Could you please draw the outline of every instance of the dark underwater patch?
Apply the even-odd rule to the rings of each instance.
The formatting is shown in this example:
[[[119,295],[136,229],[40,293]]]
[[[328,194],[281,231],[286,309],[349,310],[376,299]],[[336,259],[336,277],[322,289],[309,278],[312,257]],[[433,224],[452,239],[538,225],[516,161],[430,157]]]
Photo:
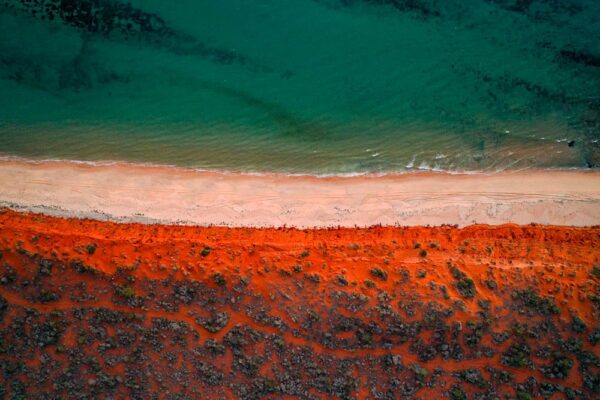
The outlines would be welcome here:
[[[27,54],[4,51],[0,55],[0,76],[21,85],[55,94],[62,90],[82,91],[92,89],[98,85],[116,83],[126,84],[130,81],[130,77],[111,69],[99,61],[91,53],[91,43],[87,40],[83,40],[80,51],[73,58],[58,62],[52,60],[28,56]]]
[[[27,15],[46,21],[60,21],[65,25],[83,32],[108,38],[119,38],[126,41],[138,41],[148,45],[163,48],[176,54],[198,56],[220,64],[235,64],[244,66],[258,71],[267,72],[269,68],[262,66],[238,52],[210,46],[185,33],[170,27],[160,15],[142,10],[134,7],[130,4],[117,1],[107,0],[14,0],[2,2],[4,7],[0,8],[21,15]]]
[[[600,55],[596,55],[585,51],[577,50],[566,49],[560,51],[559,54],[561,59],[586,66],[587,67],[600,67]]]
[[[3,6],[16,12],[27,13],[39,19],[60,20],[66,25],[88,32],[108,35],[116,33],[126,36],[137,36],[150,40],[153,35],[155,39],[181,36],[168,26],[164,20],[156,14],[146,12],[140,9],[135,8],[129,4],[105,0],[40,0],[36,1],[22,0],[5,1]]]
[[[320,140],[326,137],[327,133],[317,122],[302,118],[284,107],[278,103],[262,99],[246,91],[218,83],[209,81],[193,82],[200,88],[237,101],[247,107],[255,109],[273,121],[279,128],[281,134],[300,139],[316,141]]]
[[[472,68],[464,67],[463,72],[476,78],[486,86],[488,87],[488,95],[495,101],[499,96],[494,93],[497,91],[505,93],[510,93],[516,90],[523,90],[534,98],[538,98],[542,100],[565,105],[573,104],[575,100],[570,98],[568,95],[561,91],[556,91],[541,85],[513,75],[507,74],[494,75],[481,70]]]
[[[427,19],[442,16],[439,6],[436,1],[416,0],[313,0],[319,3],[334,8],[348,8],[363,4],[379,7],[389,7],[400,13],[409,13],[424,19]]]
[[[600,167],[600,99],[597,99],[590,103],[587,109],[579,119],[579,125],[577,128],[583,131],[586,142],[582,144],[582,152],[587,168],[596,168]]]
[[[425,18],[434,17],[438,17],[441,15],[438,9],[434,8],[434,3],[420,0],[357,0],[349,2],[359,1],[363,3],[379,6],[389,6],[400,12],[410,12],[415,13]]]
[[[556,0],[483,0],[487,3],[492,4],[504,10],[524,15],[530,19],[540,21],[557,21],[561,15],[573,16],[584,11],[584,7],[572,1]]]

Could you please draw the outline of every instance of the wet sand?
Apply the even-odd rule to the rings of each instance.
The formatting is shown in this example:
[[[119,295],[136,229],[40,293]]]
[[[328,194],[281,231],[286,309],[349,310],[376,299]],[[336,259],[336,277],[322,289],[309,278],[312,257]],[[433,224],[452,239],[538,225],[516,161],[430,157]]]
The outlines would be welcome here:
[[[559,225],[587,226],[600,224],[600,173],[589,171],[530,171],[489,174],[456,174],[421,172],[381,176],[326,177],[238,174],[194,171],[167,167],[139,166],[126,164],[98,165],[63,162],[36,162],[4,160],[0,162],[0,205],[17,210],[39,212],[51,215],[133,222],[265,227],[294,226],[303,228],[337,226],[401,225],[405,226],[455,224],[461,226],[473,224],[533,223]]]

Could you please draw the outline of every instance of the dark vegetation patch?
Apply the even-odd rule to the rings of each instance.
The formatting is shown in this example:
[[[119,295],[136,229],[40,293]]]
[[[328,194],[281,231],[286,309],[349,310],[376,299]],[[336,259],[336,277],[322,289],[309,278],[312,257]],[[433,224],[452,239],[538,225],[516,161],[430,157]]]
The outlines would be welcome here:
[[[458,291],[462,297],[467,298],[473,298],[477,292],[474,281],[465,273],[456,267],[449,264],[450,271],[455,281],[455,286]]]
[[[541,368],[542,373],[548,378],[553,379],[564,379],[568,377],[570,371],[573,366],[573,361],[569,358],[560,353],[555,353],[552,357],[552,364],[543,366]]]
[[[383,281],[387,281],[388,277],[388,273],[380,268],[379,267],[375,267],[370,270],[370,274],[375,277]]]
[[[200,317],[196,318],[196,322],[210,332],[215,333],[221,330],[226,326],[229,321],[229,315],[224,312],[219,312],[208,318]]]
[[[529,366],[531,362],[529,358],[531,353],[530,347],[524,342],[520,342],[518,343],[514,343],[503,353],[502,358],[502,364],[515,368],[519,368]]]
[[[462,298],[474,299],[466,304],[441,283],[420,279],[410,280],[422,269],[426,278],[444,276],[432,260],[419,260],[414,269],[390,263],[386,269],[368,266],[362,273],[373,278],[360,285],[352,271],[338,271],[308,265],[302,274],[288,272],[298,256],[298,249],[290,255],[291,263],[265,258],[272,269],[286,269],[287,274],[266,274],[262,268],[233,274],[201,271],[198,280],[181,277],[185,268],[155,268],[160,277],[145,276],[137,264],[122,267],[112,275],[101,274],[79,261],[61,260],[61,256],[44,259],[29,253],[3,249],[2,277],[6,277],[0,297],[0,378],[6,398],[218,398],[356,398],[367,389],[377,399],[417,398],[433,394],[454,399],[477,398],[535,398],[539,397],[594,398],[600,388],[600,360],[594,347],[600,339],[600,329],[587,315],[597,311],[575,310],[524,287],[514,287],[498,274],[494,292],[484,289],[478,293],[465,267],[450,267],[451,281]],[[585,265],[586,294],[598,290]],[[267,279],[266,291],[256,283],[259,279]],[[409,243],[407,252],[414,261],[415,251]],[[315,262],[320,251],[310,249]],[[102,255],[111,249],[103,242]],[[377,251],[365,245],[365,253]],[[23,264],[12,263],[16,256]],[[56,302],[51,292],[61,296]],[[199,262],[197,251],[191,256]],[[319,276],[317,285],[311,275]]]
[[[86,246],[86,251],[87,249],[88,254],[92,255],[96,252],[97,246],[95,243],[91,243]]]
[[[224,286],[226,283],[226,279],[223,274],[222,274],[218,272],[213,274],[212,273],[212,278],[215,283],[219,286]]]
[[[531,311],[543,316],[547,316],[560,313],[560,311],[554,299],[549,297],[540,297],[535,290],[530,288],[528,289],[517,289],[512,292],[512,298],[515,303],[530,310]]]

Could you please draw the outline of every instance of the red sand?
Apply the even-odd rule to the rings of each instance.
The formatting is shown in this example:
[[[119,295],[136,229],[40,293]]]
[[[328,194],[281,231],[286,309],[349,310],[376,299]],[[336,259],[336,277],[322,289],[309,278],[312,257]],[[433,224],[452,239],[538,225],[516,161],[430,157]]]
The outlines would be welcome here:
[[[486,393],[487,398],[523,396],[561,398],[568,394],[592,399],[600,388],[600,363],[594,337],[600,334],[600,268],[600,227],[586,228],[518,225],[422,228],[264,229],[126,224],[59,218],[5,211],[0,214],[0,262],[13,268],[5,271],[0,293],[8,305],[2,322],[3,340],[0,361],[21,362],[34,370],[44,370],[43,353],[61,366],[50,370],[50,379],[38,383],[23,372],[14,372],[6,379],[22,381],[28,395],[47,391],[69,397],[75,393],[99,396],[165,398],[176,392],[194,398],[435,398]],[[127,321],[99,323],[97,318],[74,319],[74,309],[83,308],[93,315],[99,307],[124,312],[142,325],[133,329]],[[30,318],[32,326],[24,335],[44,344],[30,347],[14,332],[15,321],[27,315],[27,309],[41,313]],[[156,318],[186,323],[184,330],[148,331]],[[34,337],[49,320],[60,337],[46,341]],[[567,358],[572,364],[565,377],[547,367]],[[129,346],[118,341],[120,333],[136,331],[137,339]],[[214,354],[205,348],[207,338],[225,346],[222,353]],[[524,343],[528,351],[521,366],[513,348]],[[82,354],[97,359],[98,369],[81,360]],[[510,379],[495,378],[490,367],[508,373]],[[49,274],[40,269],[44,259],[54,264]],[[67,378],[57,378],[70,365],[74,371]],[[492,334],[507,332],[504,341],[496,340]],[[161,346],[145,338],[156,334]],[[106,376],[123,378],[108,385]],[[581,341],[578,348],[566,344],[569,340]],[[472,298],[459,289],[474,289]],[[244,331],[243,345],[234,339]],[[109,350],[100,348],[113,337]],[[226,320],[217,321],[219,312],[227,315]],[[173,338],[186,333],[183,343]],[[180,289],[187,283],[195,285],[193,289]],[[55,380],[75,382],[73,387]],[[8,393],[19,391],[7,384]]]

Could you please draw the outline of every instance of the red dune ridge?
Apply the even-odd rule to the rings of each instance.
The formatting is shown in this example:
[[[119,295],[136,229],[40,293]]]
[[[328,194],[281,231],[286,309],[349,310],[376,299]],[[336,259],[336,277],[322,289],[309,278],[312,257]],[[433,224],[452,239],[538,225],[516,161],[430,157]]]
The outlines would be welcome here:
[[[204,398],[285,399],[356,398],[383,399],[410,398],[493,399],[498,398],[597,398],[600,393],[600,266],[600,227],[581,228],[531,225],[412,227],[384,227],[323,229],[202,227],[129,224],[49,217],[3,210],[0,214],[0,342],[1,398]]]

